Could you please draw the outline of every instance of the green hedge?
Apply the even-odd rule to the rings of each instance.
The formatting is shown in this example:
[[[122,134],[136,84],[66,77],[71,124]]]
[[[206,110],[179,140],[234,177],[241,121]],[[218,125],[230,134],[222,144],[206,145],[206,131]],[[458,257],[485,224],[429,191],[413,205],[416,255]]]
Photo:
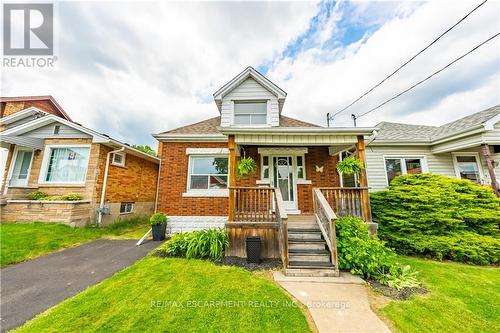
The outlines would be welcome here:
[[[381,239],[385,240],[401,254],[419,254],[438,259],[447,259],[478,264],[493,264],[499,262],[499,255],[497,250],[500,246],[499,226],[500,222],[500,201],[489,187],[477,185],[470,181],[430,174],[398,176],[392,181],[388,191],[373,193],[371,197],[373,220],[379,224],[378,234]]]

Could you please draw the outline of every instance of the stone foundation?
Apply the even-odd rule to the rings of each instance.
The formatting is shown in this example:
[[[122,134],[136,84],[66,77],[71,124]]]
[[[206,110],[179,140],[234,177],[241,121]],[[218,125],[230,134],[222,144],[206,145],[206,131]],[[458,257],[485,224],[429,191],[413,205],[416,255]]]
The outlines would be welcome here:
[[[0,212],[1,222],[7,221],[30,222],[36,221],[39,222],[60,223],[75,227],[79,227],[84,226],[90,223],[90,219],[91,205],[89,200],[75,201],[44,201],[22,200],[7,200],[7,205],[1,207]]]

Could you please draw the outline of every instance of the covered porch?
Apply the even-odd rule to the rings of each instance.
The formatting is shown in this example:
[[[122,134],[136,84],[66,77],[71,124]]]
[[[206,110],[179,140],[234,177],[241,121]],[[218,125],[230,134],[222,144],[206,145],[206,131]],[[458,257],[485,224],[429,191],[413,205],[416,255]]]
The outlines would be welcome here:
[[[363,164],[365,160],[365,137],[371,135],[374,129],[370,128],[329,129],[329,128],[264,130],[231,128],[223,131],[228,137],[229,159],[229,182],[228,220],[225,225],[229,233],[231,245],[225,255],[246,257],[246,236],[260,236],[262,241],[262,258],[281,258],[285,268],[292,268],[294,261],[288,258],[304,250],[300,258],[307,258],[309,254],[308,248],[314,248],[318,254],[328,253],[328,263],[322,262],[320,266],[336,269],[336,244],[334,222],[339,216],[356,216],[371,224],[371,215],[366,175],[365,169],[351,182],[344,181],[336,169],[336,164],[342,156],[342,152],[351,151]],[[239,160],[245,157],[252,157],[257,165],[257,172],[252,176],[240,178],[236,177],[236,166]],[[314,247],[299,241],[308,237],[315,240]],[[315,261],[311,267],[315,267],[320,263]],[[306,249],[296,248],[303,245]],[[348,182],[350,186],[341,186]]]

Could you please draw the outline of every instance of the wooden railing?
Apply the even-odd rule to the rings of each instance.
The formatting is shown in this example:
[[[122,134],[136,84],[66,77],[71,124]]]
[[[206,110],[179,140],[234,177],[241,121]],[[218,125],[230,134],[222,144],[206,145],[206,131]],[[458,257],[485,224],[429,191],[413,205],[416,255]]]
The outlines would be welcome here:
[[[354,216],[362,218],[366,222],[371,222],[371,214],[367,187],[325,187],[319,189],[332,209],[340,216]]]
[[[282,195],[280,190],[274,189],[275,197],[275,208],[276,216],[278,223],[278,229],[281,257],[284,269],[288,268],[288,219],[285,207],[283,202]]]
[[[274,188],[268,187],[231,187],[230,190],[234,196],[234,207],[228,207],[234,210],[234,221],[249,222],[275,222],[277,221],[273,207],[274,195]]]
[[[315,219],[319,226],[324,239],[329,249],[331,257],[331,260],[336,270],[338,269],[337,246],[335,224],[337,217],[333,210],[320,189],[314,187],[313,192],[313,202]]]
[[[234,205],[229,207],[230,211],[234,216],[234,220],[229,222],[260,224],[273,223],[277,225],[278,229],[279,247],[282,261],[285,268],[288,266],[288,235],[287,222],[288,218],[282,197],[281,192],[275,188],[269,187],[229,187],[229,194],[235,197],[229,202],[234,202]]]

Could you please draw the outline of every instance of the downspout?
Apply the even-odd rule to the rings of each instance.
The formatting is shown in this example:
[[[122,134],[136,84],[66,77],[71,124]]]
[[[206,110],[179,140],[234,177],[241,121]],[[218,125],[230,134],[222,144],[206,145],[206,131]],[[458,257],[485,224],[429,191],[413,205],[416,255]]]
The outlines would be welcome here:
[[[373,134],[373,135],[370,141],[368,143],[367,142],[365,146],[367,146],[371,144],[376,138],[378,133],[375,129],[372,134]]]
[[[111,151],[107,153],[106,163],[103,182],[100,201],[100,205],[98,213],[98,218],[97,225],[99,226],[101,225],[102,217],[102,211],[104,207],[104,202],[107,184],[108,173],[109,167],[109,163],[111,154],[122,152],[125,150],[125,147],[121,147],[120,149]]]

